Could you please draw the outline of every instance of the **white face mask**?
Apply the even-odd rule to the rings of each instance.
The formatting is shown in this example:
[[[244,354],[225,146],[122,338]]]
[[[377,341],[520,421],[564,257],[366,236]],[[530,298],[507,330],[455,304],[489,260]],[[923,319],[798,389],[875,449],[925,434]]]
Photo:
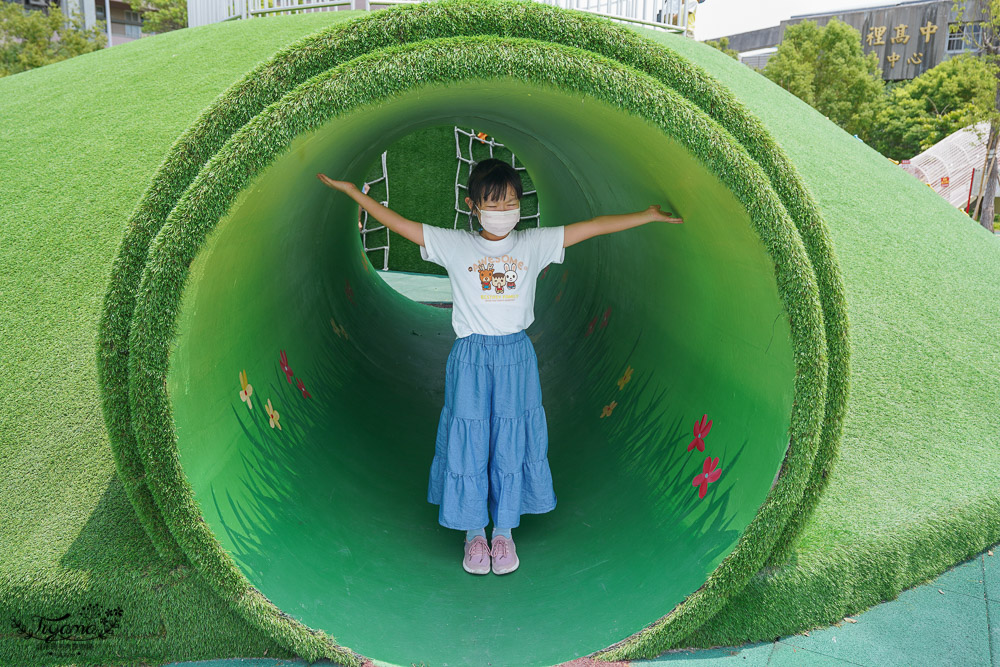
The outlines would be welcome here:
[[[484,229],[494,235],[499,236],[504,236],[510,232],[516,225],[520,218],[520,207],[504,211],[488,211],[479,210],[479,216],[480,222]]]

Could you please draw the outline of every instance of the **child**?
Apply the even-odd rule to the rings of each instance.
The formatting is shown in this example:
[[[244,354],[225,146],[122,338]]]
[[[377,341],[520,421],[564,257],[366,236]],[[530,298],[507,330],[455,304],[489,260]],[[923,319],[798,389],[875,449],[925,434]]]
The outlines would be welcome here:
[[[507,163],[491,157],[476,164],[468,179],[466,203],[483,228],[476,232],[442,228],[408,220],[359,191],[354,184],[317,175],[324,183],[349,195],[382,224],[421,246],[421,257],[447,268],[453,291],[452,323],[456,336],[446,364],[445,403],[440,415],[428,489],[428,502],[439,505],[439,524],[466,532],[463,567],[472,574],[506,574],[520,566],[511,534],[522,514],[549,512],[557,505],[547,455],[548,438],[535,352],[525,330],[534,321],[533,304],[537,275],[550,263],[564,261],[564,248],[597,235],[615,232],[654,221],[683,222],[660,211],[658,204],[632,214],[601,216],[575,224],[513,231],[520,218],[519,202],[523,191],[519,173]],[[490,514],[494,523],[491,543],[488,547],[484,531]]]

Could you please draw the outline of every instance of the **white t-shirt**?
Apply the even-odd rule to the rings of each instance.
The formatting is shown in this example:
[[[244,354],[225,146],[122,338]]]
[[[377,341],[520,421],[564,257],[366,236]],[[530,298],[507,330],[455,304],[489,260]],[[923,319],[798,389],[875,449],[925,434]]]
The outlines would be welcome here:
[[[533,306],[537,276],[550,262],[563,263],[565,253],[563,246],[565,226],[543,227],[512,231],[501,240],[491,241],[474,232],[460,229],[448,229],[422,223],[424,243],[420,250],[422,258],[442,266],[447,270],[452,287],[453,297],[452,325],[459,339],[474,333],[493,335],[505,335],[526,329],[534,320]]]

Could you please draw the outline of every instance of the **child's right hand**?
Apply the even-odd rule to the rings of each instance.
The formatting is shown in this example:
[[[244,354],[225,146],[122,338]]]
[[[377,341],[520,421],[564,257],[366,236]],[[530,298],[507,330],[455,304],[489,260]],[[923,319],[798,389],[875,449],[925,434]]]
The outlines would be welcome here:
[[[350,195],[354,191],[358,190],[357,186],[351,182],[334,180],[319,172],[316,176],[326,185],[332,188],[343,192]]]

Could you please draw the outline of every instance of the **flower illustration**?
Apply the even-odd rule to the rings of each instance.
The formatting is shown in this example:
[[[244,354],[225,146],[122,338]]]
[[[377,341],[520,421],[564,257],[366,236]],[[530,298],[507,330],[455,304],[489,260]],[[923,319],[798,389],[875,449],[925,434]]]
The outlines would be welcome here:
[[[555,301],[555,302],[559,302],[563,293],[563,291],[564,290],[560,289],[556,296]]]
[[[282,428],[279,422],[279,415],[277,411],[272,407],[270,399],[268,399],[265,408],[267,413],[269,417],[269,421],[271,428],[277,427],[279,431]]]
[[[608,307],[604,313],[600,325],[601,328],[604,328],[607,324],[611,311],[611,307]]]
[[[546,275],[551,265],[547,265],[539,277],[543,279]]]
[[[713,459],[709,455],[706,459],[703,465],[703,472],[695,476],[691,485],[699,487],[699,498],[704,498],[709,483],[714,482],[719,479],[721,473],[721,469],[717,469],[718,457]]]
[[[294,374],[289,365],[286,352],[282,349],[280,352],[280,365],[286,376],[288,382],[291,383]]]
[[[242,388],[239,394],[242,401],[246,403],[251,410],[252,408],[251,396],[253,392],[253,388],[248,382],[245,370],[241,370],[239,376],[241,387]]]
[[[345,340],[350,338],[342,325],[338,325],[331,316],[330,322],[334,331],[338,336],[342,336]]]
[[[592,333],[595,326],[597,322],[597,316],[595,316],[590,322],[586,331],[585,336],[586,337],[590,335]]]
[[[628,366],[623,375],[617,382],[620,390],[622,390],[625,384],[626,384],[630,381],[633,370],[632,366]]]
[[[599,416],[602,418],[610,416],[613,410],[617,405],[616,401],[612,401],[610,404],[603,407],[602,414]]]
[[[695,422],[693,430],[694,438],[686,450],[690,451],[696,447],[699,452],[703,452],[705,448],[705,444],[703,438],[708,435],[712,425],[712,421],[707,419],[707,415],[704,415],[700,421]]]
[[[300,377],[297,381],[298,387],[302,394],[304,398],[311,398],[311,394],[306,390],[302,381]]]

